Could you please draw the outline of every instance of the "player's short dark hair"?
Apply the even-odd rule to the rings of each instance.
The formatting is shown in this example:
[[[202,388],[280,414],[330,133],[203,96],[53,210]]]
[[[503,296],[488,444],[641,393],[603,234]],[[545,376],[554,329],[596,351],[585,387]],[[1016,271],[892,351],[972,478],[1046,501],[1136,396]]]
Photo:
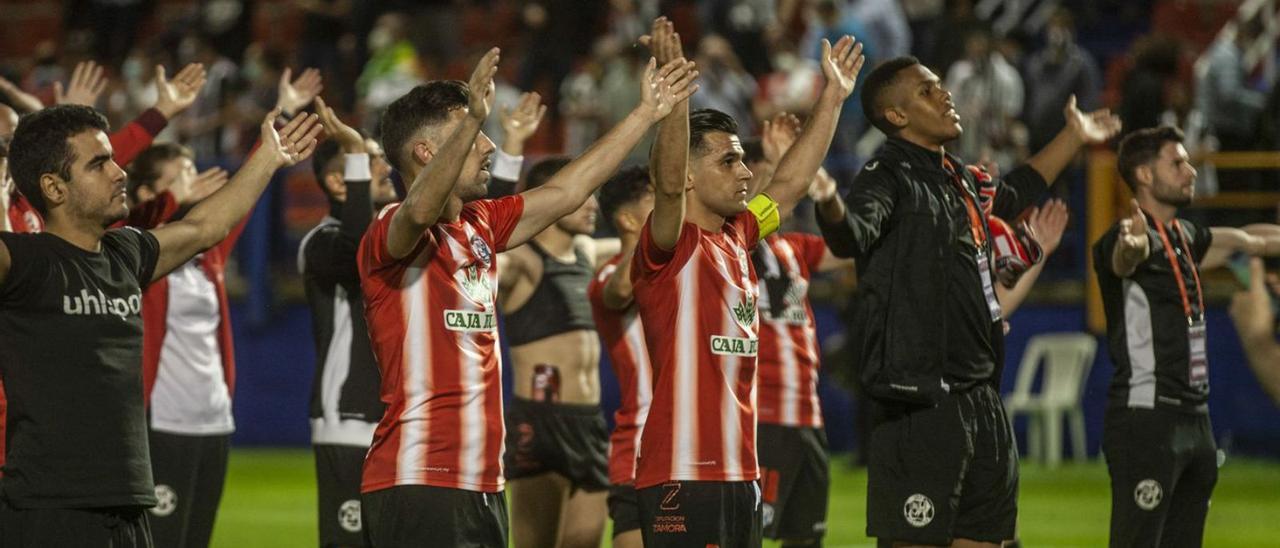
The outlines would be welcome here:
[[[158,143],[149,147],[139,154],[128,166],[128,191],[130,195],[135,197],[136,190],[142,186],[154,188],[154,184],[160,177],[164,166],[169,162],[184,157],[194,161],[194,154],[189,148],[175,143]]]
[[[760,137],[753,137],[742,140],[741,144],[744,151],[743,162],[749,165],[753,163],[765,161],[762,140]]]
[[[634,165],[621,169],[606,182],[601,189],[598,196],[598,201],[603,215],[612,221],[615,215],[621,208],[638,200],[648,193],[652,192],[652,184],[647,167],[639,165]]]
[[[53,173],[65,180],[71,180],[71,168],[76,159],[75,151],[68,140],[81,132],[95,130],[106,132],[109,126],[105,117],[91,107],[79,105],[58,105],[22,116],[14,133],[10,148],[10,169],[18,189],[41,215],[47,215],[47,208],[40,185],[41,175]]]
[[[434,81],[416,87],[386,107],[381,117],[379,127],[380,139],[388,160],[395,169],[403,174],[410,161],[408,153],[404,148],[417,132],[426,127],[432,126],[446,121],[451,111],[468,106],[471,93],[464,82],[453,80],[448,81]]]
[[[700,109],[691,112],[689,119],[689,128],[690,150],[696,154],[700,155],[707,152],[707,145],[705,141],[705,136],[710,133],[721,132],[737,135],[739,128],[738,124],[729,114],[713,109]]]
[[[863,82],[861,102],[864,115],[871,124],[885,134],[891,136],[897,133],[899,129],[887,120],[883,113],[887,106],[889,92],[901,71],[920,64],[919,60],[912,56],[902,56],[885,61],[878,65],[867,77]]]
[[[1138,168],[1151,162],[1159,157],[1160,151],[1166,143],[1182,143],[1185,135],[1178,128],[1168,125],[1137,130],[1131,133],[1121,140],[1117,160],[1118,168],[1123,179],[1131,191],[1135,191],[1138,182],[1136,172]]]
[[[538,162],[531,167],[526,175],[523,190],[529,190],[540,187],[544,184],[563,168],[571,162],[570,157],[560,156],[552,156],[544,159]]]

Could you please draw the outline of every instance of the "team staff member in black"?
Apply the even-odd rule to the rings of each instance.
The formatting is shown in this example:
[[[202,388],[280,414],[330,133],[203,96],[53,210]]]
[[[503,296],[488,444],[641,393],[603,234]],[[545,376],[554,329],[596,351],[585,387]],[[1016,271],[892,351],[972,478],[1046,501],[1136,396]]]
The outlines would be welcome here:
[[[320,128],[313,116],[299,116],[278,132],[273,126],[280,110],[269,113],[261,128],[262,143],[229,184],[193,208],[184,219],[153,230],[105,228],[127,216],[125,173],[113,160],[104,117],[89,107],[61,104],[23,117],[15,133],[9,158],[17,186],[46,220],[46,232],[35,234],[0,233],[0,347],[5,349],[0,365],[8,398],[7,460],[0,483],[0,547],[103,546],[152,546],[146,509],[156,503],[147,440],[147,425],[143,406],[141,288],[221,241],[248,212],[276,170],[309,156]]]
[[[1105,421],[1103,446],[1112,483],[1111,546],[1200,546],[1210,497],[1217,479],[1216,448],[1208,415],[1209,371],[1200,270],[1222,266],[1235,251],[1264,256],[1280,256],[1280,226],[1255,224],[1244,228],[1206,227],[1176,217],[1177,209],[1192,202],[1196,172],[1190,164],[1181,131],[1167,126],[1136,131],[1121,141],[1117,168],[1135,196],[1130,216],[1117,223],[1094,245],[1093,255],[1107,319],[1109,348],[1115,367]]]
[[[867,77],[862,97],[864,113],[890,139],[859,174],[842,208],[819,206],[819,224],[833,254],[856,259],[860,283],[853,304],[855,354],[864,391],[875,400],[869,460],[867,532],[883,544],[996,546],[1013,537],[1016,514],[1017,460],[1012,434],[997,392],[1004,347],[1000,305],[993,289],[990,238],[976,192],[975,176],[958,158],[945,154],[944,145],[960,136],[962,129],[949,94],[934,74],[912,57],[887,60]],[[1083,144],[1102,142],[1119,130],[1119,120],[1105,112],[1082,114],[1071,99],[1064,110],[1067,126],[1048,146],[997,184],[992,215],[1008,219],[1035,203]]]
[[[313,448],[316,468],[319,538],[322,548],[365,546],[359,490],[364,458],[385,408],[380,399],[381,378],[369,341],[356,258],[359,243],[373,216],[373,210],[397,199],[389,177],[390,169],[380,144],[342,122],[323,100],[317,97],[317,112],[329,139],[319,144],[312,163],[316,179],[329,201],[330,213],[304,237],[299,247],[298,268],[303,275],[316,347],[316,366],[310,403]]]

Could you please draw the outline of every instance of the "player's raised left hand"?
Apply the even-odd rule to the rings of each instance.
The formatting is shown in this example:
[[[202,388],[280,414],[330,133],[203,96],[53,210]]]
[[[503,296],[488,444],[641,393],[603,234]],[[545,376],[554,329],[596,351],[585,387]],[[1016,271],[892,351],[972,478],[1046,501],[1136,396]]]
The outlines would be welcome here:
[[[848,34],[837,41],[834,46],[826,39],[822,39],[822,55],[821,66],[827,82],[823,94],[829,94],[833,98],[842,101],[852,93],[856,84],[857,77],[865,62],[865,58],[862,53],[863,45]]]
[[[1077,106],[1076,96],[1072,93],[1064,109],[1064,115],[1068,129],[1084,144],[1095,144],[1104,142],[1118,134],[1121,128],[1121,119],[1108,109],[1102,109],[1087,113],[1082,112]]]
[[[310,156],[314,152],[322,127],[316,114],[297,116],[277,132],[275,123],[282,110],[278,107],[269,112],[263,121],[261,129],[261,143],[258,153],[268,154],[275,168],[292,166]]]

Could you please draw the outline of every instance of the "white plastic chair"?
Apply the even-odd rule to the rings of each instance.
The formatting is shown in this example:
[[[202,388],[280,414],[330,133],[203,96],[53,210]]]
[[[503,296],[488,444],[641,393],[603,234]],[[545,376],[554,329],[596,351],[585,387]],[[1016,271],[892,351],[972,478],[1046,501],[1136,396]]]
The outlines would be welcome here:
[[[1028,415],[1028,446],[1029,458],[1042,461],[1055,468],[1060,462],[1062,455],[1062,424],[1064,417],[1069,421],[1072,446],[1075,461],[1086,460],[1085,434],[1082,399],[1084,386],[1095,356],[1097,341],[1092,335],[1081,333],[1054,333],[1034,336],[1029,342],[1020,365],[1014,389],[1005,399],[1005,406],[1010,422],[1019,414]],[[1039,393],[1030,392],[1042,362],[1044,372]]]

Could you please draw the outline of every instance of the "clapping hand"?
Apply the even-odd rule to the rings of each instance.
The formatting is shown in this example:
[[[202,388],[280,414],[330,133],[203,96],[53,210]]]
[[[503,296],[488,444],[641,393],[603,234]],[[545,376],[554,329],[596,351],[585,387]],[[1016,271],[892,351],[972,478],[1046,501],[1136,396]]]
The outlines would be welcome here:
[[[108,81],[104,74],[103,67],[92,61],[85,61],[77,64],[73,71],[70,81],[64,92],[64,88],[61,82],[54,82],[55,99],[57,104],[74,104],[94,107],[107,85]]]
[[[686,100],[698,89],[698,85],[693,82],[698,73],[693,62],[680,58],[665,64],[660,70],[656,68],[657,59],[651,58],[644,73],[641,102],[638,108],[643,110],[652,122],[657,122],[671,113],[675,105]]]
[[[278,107],[267,114],[262,123],[261,130],[261,144],[258,152],[268,154],[276,168],[292,166],[308,157],[314,152],[319,134],[323,128],[318,122],[318,116],[314,114],[297,116],[277,132],[275,123],[282,110]]]
[[[292,116],[298,113],[313,101],[323,89],[321,74],[318,69],[311,68],[307,69],[295,80],[291,80],[292,73],[290,68],[285,68],[278,83],[276,108],[281,109],[287,116]]]
[[[192,105],[206,82],[207,75],[203,65],[199,63],[187,64],[172,80],[166,79],[166,73],[163,65],[157,65],[156,70],[155,83],[157,90],[157,100],[155,106],[166,118],[170,119],[184,111]]]

